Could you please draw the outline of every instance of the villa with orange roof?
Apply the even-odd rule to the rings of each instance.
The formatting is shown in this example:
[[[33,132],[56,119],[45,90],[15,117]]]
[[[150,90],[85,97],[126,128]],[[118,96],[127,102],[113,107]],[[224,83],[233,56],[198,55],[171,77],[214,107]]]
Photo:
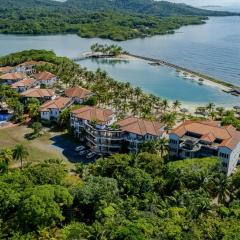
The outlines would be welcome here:
[[[2,74],[11,73],[15,71],[13,67],[9,66],[4,66],[6,67],[0,67],[0,73]]]
[[[62,111],[69,107],[70,107],[73,102],[71,99],[71,98],[62,97],[58,97],[54,99],[46,102],[42,105],[40,107],[41,120],[52,121],[57,121]]]
[[[13,72],[15,73],[7,73],[0,76],[0,84],[6,84],[10,85],[14,83],[24,79],[28,77],[27,76],[25,73],[17,72]]]
[[[49,72],[45,71],[44,72],[40,72],[34,75],[34,78],[38,81],[40,85],[45,85],[43,86],[49,87],[53,86],[53,85],[57,80],[57,76]]]
[[[26,91],[31,88],[35,86],[36,85],[36,81],[30,78],[26,78],[24,79],[12,84],[11,87],[13,89],[19,93]]]
[[[30,60],[31,61],[27,61],[17,65],[15,68],[16,73],[17,72],[20,72],[30,74],[34,73],[35,70],[34,69],[35,66],[39,64],[41,64],[41,62]]]
[[[89,99],[89,97],[93,96],[93,93],[90,91],[84,88],[77,86],[75,87],[69,88],[65,90],[65,96],[68,97],[72,98],[73,99],[75,103],[81,104],[85,102],[85,101]]]
[[[21,93],[20,95],[23,100],[24,101],[28,100],[26,99],[34,98],[38,99],[41,103],[43,103],[47,101],[52,100],[56,98],[55,92],[51,89],[47,89],[31,88]]]
[[[122,132],[122,136],[124,140],[127,144],[125,144],[131,152],[137,152],[139,149],[139,145],[145,141],[153,140],[159,138],[164,137],[165,135],[165,129],[166,125],[162,123],[155,121],[146,120],[141,118],[133,117],[129,117],[117,122],[116,125],[120,128]]]
[[[186,121],[172,131],[169,136],[170,157],[174,157],[182,159],[189,158],[197,158],[213,156],[219,157],[221,161],[222,168],[224,172],[229,176],[235,168],[239,160],[240,152],[240,132],[236,130],[233,126],[221,126],[219,122],[213,121],[203,121],[199,122],[193,121]]]
[[[89,147],[94,151],[98,153],[105,154],[111,154],[116,153],[121,151],[123,145],[131,152],[137,152],[140,144],[144,141],[159,138],[164,136],[164,125],[160,123],[146,120],[138,118],[132,117],[127,118],[121,121],[116,122],[115,116],[111,110],[104,109],[93,107],[87,106],[78,109],[71,112],[71,117],[70,124],[74,131],[75,137],[82,141],[86,142]]]

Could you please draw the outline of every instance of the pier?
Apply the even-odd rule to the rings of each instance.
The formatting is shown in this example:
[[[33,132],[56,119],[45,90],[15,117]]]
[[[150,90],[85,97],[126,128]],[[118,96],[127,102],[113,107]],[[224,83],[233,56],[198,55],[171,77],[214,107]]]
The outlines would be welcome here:
[[[113,57],[112,55],[104,54],[100,52],[85,52],[83,53],[79,56],[75,58],[71,59],[74,61],[79,61],[89,58],[102,58]]]
[[[212,82],[223,86],[226,87],[226,90],[222,90],[235,96],[240,96],[240,87],[223,81],[206,75],[199,72],[188,69],[169,62],[161,59],[159,59],[143,56],[138,55],[129,53],[126,53],[128,56],[144,60],[150,62],[151,65],[161,66],[162,65],[176,69],[176,71],[181,72],[187,73],[194,76],[198,77],[203,80],[198,80],[201,81],[205,81],[202,79],[205,79]],[[78,57],[71,59],[74,61],[80,61],[89,58],[108,58],[115,57],[115,56],[104,54],[100,52],[87,52],[83,53]]]

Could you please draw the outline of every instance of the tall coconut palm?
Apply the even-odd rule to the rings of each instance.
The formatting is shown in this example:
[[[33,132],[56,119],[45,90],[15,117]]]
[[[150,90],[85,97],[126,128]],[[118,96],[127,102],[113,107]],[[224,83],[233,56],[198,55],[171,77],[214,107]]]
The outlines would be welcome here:
[[[22,144],[18,144],[18,146],[17,144],[13,150],[13,156],[14,160],[20,160],[21,164],[21,169],[23,166],[23,160],[27,158],[29,155],[29,153],[27,149]]]
[[[143,92],[141,88],[140,87],[136,87],[135,90],[136,100],[138,100],[140,96],[141,96]]]
[[[165,138],[159,138],[161,139],[157,139],[143,142],[140,147],[140,150],[143,152],[148,152],[154,154],[158,154],[162,157],[166,154],[169,148],[168,147],[168,140]]]
[[[173,102],[173,110],[176,111],[180,108],[182,104],[181,103],[181,102],[177,100]]]
[[[231,180],[225,176],[223,174],[219,179],[217,183],[217,194],[218,202],[226,203],[227,202],[230,200],[232,192],[231,189]]]
[[[215,108],[215,104],[213,103],[208,103],[206,107],[206,109],[207,109],[209,113],[213,112]]]
[[[168,109],[169,105],[169,103],[167,99],[163,99],[161,104],[162,106],[162,108],[164,112]]]
[[[161,121],[167,125],[167,130],[170,130],[175,124],[177,117],[176,113],[164,113],[161,117]]]

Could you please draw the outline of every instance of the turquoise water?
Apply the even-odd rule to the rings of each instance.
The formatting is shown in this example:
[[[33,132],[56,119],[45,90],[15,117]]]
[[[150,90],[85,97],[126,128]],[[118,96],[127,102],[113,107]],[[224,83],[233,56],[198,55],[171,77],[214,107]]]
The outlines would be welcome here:
[[[235,105],[239,102],[239,98],[225,93],[218,88],[210,87],[207,85],[201,85],[198,81],[186,79],[179,77],[177,73],[174,69],[163,66],[152,66],[148,64],[148,62],[140,60],[126,61],[121,61],[97,59],[93,60],[89,59],[88,60],[80,61],[79,64],[92,70],[99,68],[106,70],[109,74],[119,81],[130,82],[135,86],[141,86],[146,92],[155,94],[155,95],[166,98],[172,100],[178,99],[184,102],[189,103],[195,103],[199,105],[208,103],[209,102],[214,102],[219,105],[228,106],[235,104]]]
[[[240,17],[228,17],[222,18],[210,18],[206,25],[184,27],[178,30],[176,34],[172,35],[156,36],[150,38],[129,40],[117,43],[129,52],[150,57],[161,58],[185,67],[208,74],[223,80],[240,86]],[[177,77],[174,70],[163,67],[159,68],[153,67],[145,63],[136,62],[116,64],[112,65],[101,62],[98,63],[87,60],[80,63],[91,69],[96,69],[96,67],[100,67],[106,70],[115,78],[123,81],[128,81],[135,85],[142,87],[146,91],[172,99],[177,99],[188,102],[205,103],[210,101],[214,101],[218,104],[229,104],[234,105],[239,104],[239,98],[224,93],[219,90],[205,86],[199,86],[198,83]],[[0,55],[3,55],[25,49],[49,49],[53,50],[59,55],[71,57],[76,57],[82,52],[87,51],[92,44],[96,42],[103,43],[113,43],[109,40],[95,39],[85,39],[73,34],[69,35],[24,36],[8,35],[4,35],[0,34]]]

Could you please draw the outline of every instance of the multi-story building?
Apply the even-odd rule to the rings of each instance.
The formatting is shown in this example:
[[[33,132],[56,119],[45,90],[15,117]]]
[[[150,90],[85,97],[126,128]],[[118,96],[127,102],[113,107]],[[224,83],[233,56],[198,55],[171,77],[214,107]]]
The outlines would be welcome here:
[[[34,69],[36,65],[40,64],[43,62],[31,61],[33,60],[25,62],[24,62],[15,66],[15,70],[16,72],[20,72],[29,74],[33,74],[35,71],[35,69]]]
[[[115,117],[112,111],[110,110],[93,107],[87,106],[82,107],[82,108],[75,110],[71,112],[71,121],[70,119],[71,126],[74,130],[75,137],[83,141],[93,150],[99,153],[103,153],[104,154],[118,152],[120,148],[121,135],[121,131],[118,130],[110,127],[115,121]]]
[[[179,126],[171,131],[169,137],[170,157],[175,157],[180,159],[191,158],[199,158],[203,157],[216,156],[220,158],[223,171],[228,175],[230,175],[236,166],[239,160],[240,152],[240,132],[236,130],[233,126],[221,126],[219,122],[213,121],[203,121],[199,122],[191,121],[186,121]]]
[[[72,98],[75,103],[81,104],[88,100],[89,98],[89,97],[93,96],[93,93],[90,91],[84,88],[76,86],[76,87],[66,89],[65,92],[65,96],[68,97]]]
[[[44,120],[49,121],[53,121],[53,122],[58,120],[60,115],[62,111],[69,107],[70,107],[73,102],[72,101],[70,98],[60,97],[58,97],[54,99],[46,102],[42,105],[41,104],[40,109],[41,119]]]
[[[2,74],[11,73],[15,71],[14,67],[8,66],[4,66],[6,67],[0,67],[0,73]]]
[[[128,118],[118,122],[115,121],[115,117],[112,111],[104,109],[93,107],[86,106],[79,109],[75,110],[71,112],[71,125],[74,130],[75,137],[86,143],[90,148],[96,152],[104,154],[111,154],[119,152],[123,150],[127,150],[131,152],[137,152],[139,148],[139,144],[147,140],[155,139],[164,136],[164,125],[160,123],[155,122],[141,119],[133,117]]]
[[[38,81],[39,85],[45,85],[43,86],[49,87],[53,86],[53,85],[57,80],[57,76],[49,72],[45,71],[44,72],[40,72],[34,75],[34,78]]]
[[[128,148],[130,152],[137,152],[139,149],[140,144],[141,144],[145,141],[153,140],[159,138],[164,137],[165,135],[165,129],[166,125],[162,123],[154,121],[147,120],[135,117],[130,117],[128,118],[127,118],[117,122],[116,125],[121,129],[122,133],[122,139],[123,139],[125,143],[124,145]]]
[[[13,89],[17,92],[20,93],[26,91],[31,88],[32,88],[36,85],[36,81],[30,78],[26,78],[24,79],[12,84],[11,87]]]
[[[28,77],[27,76],[25,73],[18,72],[14,72],[16,73],[7,73],[0,76],[0,84],[5,84],[10,85],[14,83],[24,79]]]
[[[56,98],[55,92],[51,89],[47,89],[31,88],[21,93],[20,95],[24,102],[28,100],[27,99],[35,98],[39,100],[40,103],[43,103],[47,101],[52,100]]]

